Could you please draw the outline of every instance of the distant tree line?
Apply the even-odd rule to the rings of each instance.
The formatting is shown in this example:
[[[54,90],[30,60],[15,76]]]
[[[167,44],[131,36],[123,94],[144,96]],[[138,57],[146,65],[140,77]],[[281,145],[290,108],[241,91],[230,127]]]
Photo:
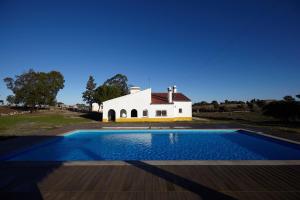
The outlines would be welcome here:
[[[266,115],[272,116],[276,118],[280,119],[284,121],[299,121],[300,119],[300,101],[296,101],[296,99],[291,96],[286,96],[280,101],[272,102],[268,104],[263,107],[263,113]],[[300,95],[296,95],[297,98],[300,99]]]
[[[209,103],[205,101],[203,101],[196,103],[193,104],[193,111],[196,112],[223,112],[242,111],[247,111],[250,109],[246,106],[248,105],[244,102],[238,101],[230,101],[226,100],[225,102],[221,102],[213,101]]]
[[[23,74],[15,76],[15,78],[7,77],[4,80],[8,89],[12,91],[13,95],[9,95],[6,100],[10,104],[22,105],[26,107],[30,107],[32,109],[40,107],[43,105],[55,105],[56,101],[56,97],[59,91],[59,90],[63,89],[65,80],[63,75],[57,71],[51,71],[47,73],[45,72],[37,72],[31,69],[27,72],[24,72]]]
[[[259,112],[265,115],[271,116],[285,121],[300,121],[300,94],[294,97],[289,95],[282,98],[282,100],[265,100],[253,99],[250,101],[232,101],[226,100],[223,102],[218,103],[217,101],[213,101],[209,103],[205,101],[198,102],[193,104],[193,112],[233,112],[240,111]]]
[[[101,104],[105,101],[118,97],[128,94],[128,83],[127,85],[128,80],[126,76],[122,74],[116,74],[116,75],[108,79],[101,85],[97,87],[97,85],[93,76],[89,76],[89,78],[86,85],[86,90],[82,93],[82,97],[83,99],[90,107],[91,109],[92,103],[96,103]]]

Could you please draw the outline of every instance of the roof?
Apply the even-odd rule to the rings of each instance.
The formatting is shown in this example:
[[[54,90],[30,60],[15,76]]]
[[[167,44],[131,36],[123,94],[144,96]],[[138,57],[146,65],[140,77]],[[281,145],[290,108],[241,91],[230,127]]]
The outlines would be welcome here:
[[[151,96],[151,103],[154,104],[169,104],[168,99],[168,93],[152,93]],[[181,93],[173,93],[173,101],[177,101],[190,102],[191,100],[183,94]]]

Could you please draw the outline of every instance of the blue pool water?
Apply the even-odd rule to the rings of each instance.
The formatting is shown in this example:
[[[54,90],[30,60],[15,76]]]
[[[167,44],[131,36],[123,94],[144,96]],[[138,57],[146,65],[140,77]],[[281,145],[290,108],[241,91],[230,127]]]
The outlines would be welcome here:
[[[31,148],[13,155],[7,156],[5,160],[22,161],[64,161],[87,160],[300,160],[300,145],[293,144],[243,131],[231,130],[141,130],[128,130],[124,131],[77,131],[66,135],[62,137],[58,137],[43,144],[37,145]]]

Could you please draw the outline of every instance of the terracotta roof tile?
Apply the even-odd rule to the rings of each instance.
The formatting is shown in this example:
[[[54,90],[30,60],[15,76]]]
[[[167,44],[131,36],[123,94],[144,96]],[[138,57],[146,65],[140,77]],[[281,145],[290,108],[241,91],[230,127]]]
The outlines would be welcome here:
[[[151,98],[152,105],[153,104],[166,104],[170,103],[168,101],[168,93],[152,93]],[[183,94],[181,93],[173,93],[173,101],[191,101],[190,99]]]

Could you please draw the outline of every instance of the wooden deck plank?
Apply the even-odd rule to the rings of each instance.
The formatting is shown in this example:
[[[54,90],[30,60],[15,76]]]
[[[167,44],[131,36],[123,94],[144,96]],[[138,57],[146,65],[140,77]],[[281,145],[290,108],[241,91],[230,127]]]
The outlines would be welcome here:
[[[194,165],[184,166],[171,166],[167,165],[161,166],[151,166],[132,163],[132,165],[115,166],[111,165],[93,166],[46,166],[42,167],[34,165],[25,167],[20,164],[7,168],[1,168],[0,179],[0,198],[4,196],[31,197],[42,197],[46,199],[100,199],[132,199],[203,199],[211,197],[232,199],[230,198],[245,199],[300,199],[300,166],[293,165],[279,166],[248,166],[244,165],[234,166],[229,165],[223,166],[198,166]]]

